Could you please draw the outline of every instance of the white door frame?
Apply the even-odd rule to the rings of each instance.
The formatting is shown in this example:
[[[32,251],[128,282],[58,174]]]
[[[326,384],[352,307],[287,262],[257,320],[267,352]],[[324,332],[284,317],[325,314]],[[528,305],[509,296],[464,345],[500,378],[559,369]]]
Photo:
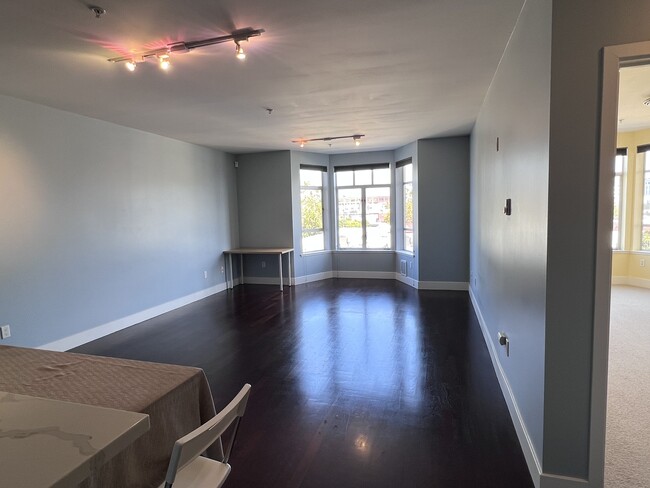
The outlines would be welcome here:
[[[650,41],[612,46],[603,48],[601,118],[599,156],[595,276],[594,293],[594,325],[591,405],[589,485],[595,488],[603,486],[604,477],[608,364],[610,315],[612,251],[611,246],[613,201],[614,167],[618,120],[619,69],[629,63],[640,64],[645,61],[650,63]]]

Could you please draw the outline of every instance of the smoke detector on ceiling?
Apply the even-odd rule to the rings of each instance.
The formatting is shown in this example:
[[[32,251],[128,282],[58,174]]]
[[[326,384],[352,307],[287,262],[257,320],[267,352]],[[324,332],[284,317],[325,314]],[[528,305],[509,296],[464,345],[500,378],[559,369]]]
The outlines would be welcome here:
[[[98,6],[89,6],[89,10],[93,13],[95,14],[96,18],[100,18],[103,15],[107,13],[106,9],[103,8]]]

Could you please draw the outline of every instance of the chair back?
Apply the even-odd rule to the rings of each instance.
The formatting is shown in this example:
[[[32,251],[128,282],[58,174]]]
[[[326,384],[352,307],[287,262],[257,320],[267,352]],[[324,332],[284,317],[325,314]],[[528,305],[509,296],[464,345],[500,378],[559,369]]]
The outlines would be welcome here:
[[[166,484],[171,487],[178,472],[204,452],[236,421],[235,429],[232,435],[222,462],[227,463],[236,436],[239,420],[244,414],[251,388],[251,384],[246,384],[227,406],[214,417],[196,429],[176,441],[173,448],[166,478]]]

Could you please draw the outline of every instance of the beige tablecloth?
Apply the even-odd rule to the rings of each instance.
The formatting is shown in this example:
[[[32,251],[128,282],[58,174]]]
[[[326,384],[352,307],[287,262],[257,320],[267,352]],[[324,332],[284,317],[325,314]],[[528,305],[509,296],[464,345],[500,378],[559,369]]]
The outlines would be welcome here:
[[[82,483],[82,488],[132,488],[157,487],[163,482],[173,442],[214,416],[215,410],[208,382],[203,371],[197,368],[60,352],[0,346],[0,391],[146,413],[150,416],[151,429],[127,449],[104,465],[96,475]]]

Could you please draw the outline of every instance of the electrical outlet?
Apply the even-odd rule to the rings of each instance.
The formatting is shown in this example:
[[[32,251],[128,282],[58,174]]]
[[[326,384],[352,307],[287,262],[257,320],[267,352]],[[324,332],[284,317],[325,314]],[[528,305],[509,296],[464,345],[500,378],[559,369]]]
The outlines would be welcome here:
[[[266,262],[264,261],[261,262],[261,267],[264,268],[266,267]]]
[[[10,337],[11,337],[10,325],[4,325],[0,327],[0,339],[6,339]]]
[[[208,277],[208,273],[206,269],[204,272],[204,279],[207,279]]]
[[[224,274],[225,270],[224,271],[224,266],[221,266],[220,270],[221,274]]]
[[[645,260],[646,259],[642,258],[640,260],[640,267],[645,267]]]

